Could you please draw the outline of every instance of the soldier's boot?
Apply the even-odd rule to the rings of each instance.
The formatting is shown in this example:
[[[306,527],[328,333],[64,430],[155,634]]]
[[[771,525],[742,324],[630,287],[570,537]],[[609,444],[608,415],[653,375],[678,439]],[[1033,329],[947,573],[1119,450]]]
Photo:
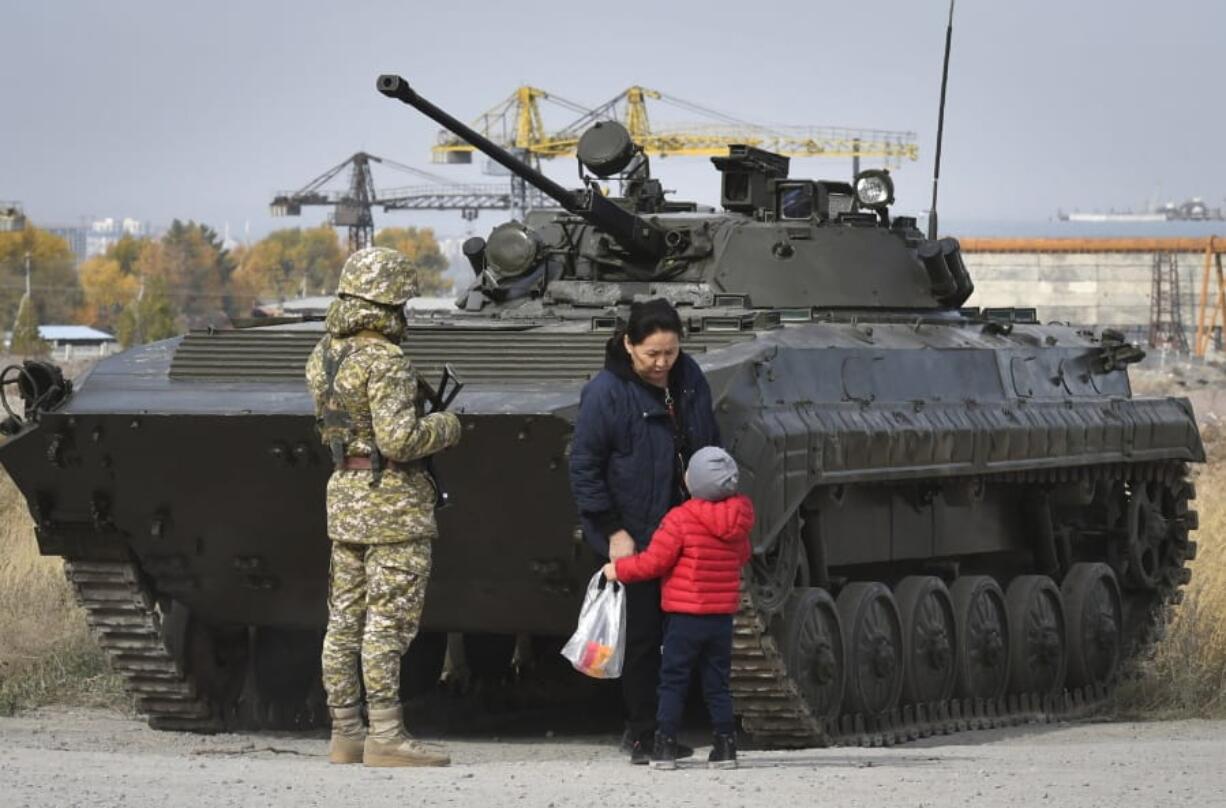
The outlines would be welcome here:
[[[329,708],[331,719],[331,738],[329,748],[329,762],[335,764],[343,764],[362,763],[364,758],[364,744],[367,733],[361,717],[360,704],[351,707]]]
[[[445,753],[428,747],[408,735],[404,727],[401,706],[397,704],[388,708],[369,708],[370,731],[365,740],[363,761],[366,766],[379,767],[401,767],[446,766],[450,765],[450,757]]]

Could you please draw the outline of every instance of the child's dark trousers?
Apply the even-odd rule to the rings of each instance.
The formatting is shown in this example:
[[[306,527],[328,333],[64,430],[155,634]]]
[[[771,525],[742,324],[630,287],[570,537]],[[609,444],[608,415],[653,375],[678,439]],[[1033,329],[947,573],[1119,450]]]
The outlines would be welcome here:
[[[688,689],[695,667],[699,672],[705,700],[710,714],[713,730],[718,734],[731,734],[734,730],[733,704],[730,688],[730,675],[733,615],[697,615],[669,613],[665,615],[663,646],[658,693],[657,729],[661,734],[676,738]]]

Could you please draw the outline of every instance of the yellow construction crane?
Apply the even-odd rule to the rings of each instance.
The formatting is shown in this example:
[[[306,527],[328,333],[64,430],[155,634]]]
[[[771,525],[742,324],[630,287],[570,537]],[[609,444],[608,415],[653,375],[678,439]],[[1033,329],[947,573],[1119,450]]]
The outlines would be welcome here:
[[[915,132],[825,127],[764,126],[747,122],[705,107],[636,84],[604,104],[589,110],[538,88],[524,86],[473,122],[473,127],[502,147],[541,159],[574,156],[580,134],[598,120],[616,120],[626,126],[635,141],[650,155],[671,156],[717,156],[726,154],[729,144],[747,144],[792,157],[882,158],[888,163],[919,159]],[[707,118],[706,123],[665,128],[652,128],[647,108],[648,98]],[[474,148],[451,133],[443,131],[432,151],[436,162],[471,162]],[[545,131],[539,102],[548,101],[581,114],[577,120],[555,132]]]
[[[542,146],[551,139],[544,128],[540,102],[547,101],[577,113],[585,115],[591,112],[587,108],[538,88],[525,85],[517,88],[512,94],[472,122],[472,128],[504,148],[523,155],[558,156]],[[447,130],[440,130],[436,145],[432,148],[433,161],[437,163],[471,163],[474,148]]]

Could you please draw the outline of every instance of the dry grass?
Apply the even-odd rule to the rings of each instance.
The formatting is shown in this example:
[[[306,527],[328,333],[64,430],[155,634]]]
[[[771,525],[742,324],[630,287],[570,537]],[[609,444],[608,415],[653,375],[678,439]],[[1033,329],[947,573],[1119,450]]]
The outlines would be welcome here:
[[[1226,431],[1216,424],[1209,424],[1202,429],[1209,455],[1209,463],[1199,471],[1196,480],[1198,498],[1195,504],[1200,516],[1200,529],[1192,535],[1198,546],[1198,556],[1191,564],[1192,580],[1185,590],[1185,602],[1177,608],[1164,640],[1158,645],[1152,659],[1143,666],[1141,677],[1124,685],[1118,693],[1117,708],[1123,715],[1154,718],[1201,717],[1226,718]]]
[[[123,691],[120,678],[109,670],[105,656],[89,635],[82,610],[75,604],[59,558],[39,556],[26,503],[10,479],[0,471],[0,716],[47,703],[62,703],[130,709],[131,703]]]

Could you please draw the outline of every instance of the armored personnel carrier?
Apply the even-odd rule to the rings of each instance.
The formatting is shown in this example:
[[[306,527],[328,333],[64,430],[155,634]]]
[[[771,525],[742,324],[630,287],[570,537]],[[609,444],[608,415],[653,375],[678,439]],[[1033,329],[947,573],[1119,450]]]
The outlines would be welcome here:
[[[580,190],[562,188],[421,97],[399,76],[382,76],[378,91],[422,111],[558,203],[464,245],[475,275],[454,311],[412,316],[405,351],[427,377],[449,361],[467,383],[453,405],[465,427],[464,441],[436,463],[455,504],[443,510],[422,634],[406,656],[406,679],[428,681],[439,672],[443,631],[480,638],[569,635],[584,586],[598,562],[582,541],[567,479],[568,444],[582,386],[602,366],[604,344],[632,300],[664,296],[677,306],[687,329],[684,345],[710,378],[722,433],[759,515],[736,628],[733,684],[743,728],[762,744],[880,743],[1074,711],[1104,697],[1126,667],[1156,636],[1188,577],[1196,519],[1186,465],[1205,456],[1188,400],[1132,397],[1126,367],[1141,354],[1117,333],[1036,323],[1033,311],[963,309],[973,287],[955,239],[926,237],[912,218],[894,215],[892,178],[884,171],[864,171],[851,182],[791,178],[787,158],[743,145],[716,159],[722,211],[666,198],[643,153],[614,121],[594,125],[579,142]],[[155,726],[193,730],[309,723],[320,718],[317,659],[325,615],[327,552],[323,499],[330,463],[317,438],[302,369],[323,325],[191,333],[104,359],[73,389],[43,364],[9,374],[26,399],[0,460],[28,499],[42,553],[62,556],[96,634]]]

